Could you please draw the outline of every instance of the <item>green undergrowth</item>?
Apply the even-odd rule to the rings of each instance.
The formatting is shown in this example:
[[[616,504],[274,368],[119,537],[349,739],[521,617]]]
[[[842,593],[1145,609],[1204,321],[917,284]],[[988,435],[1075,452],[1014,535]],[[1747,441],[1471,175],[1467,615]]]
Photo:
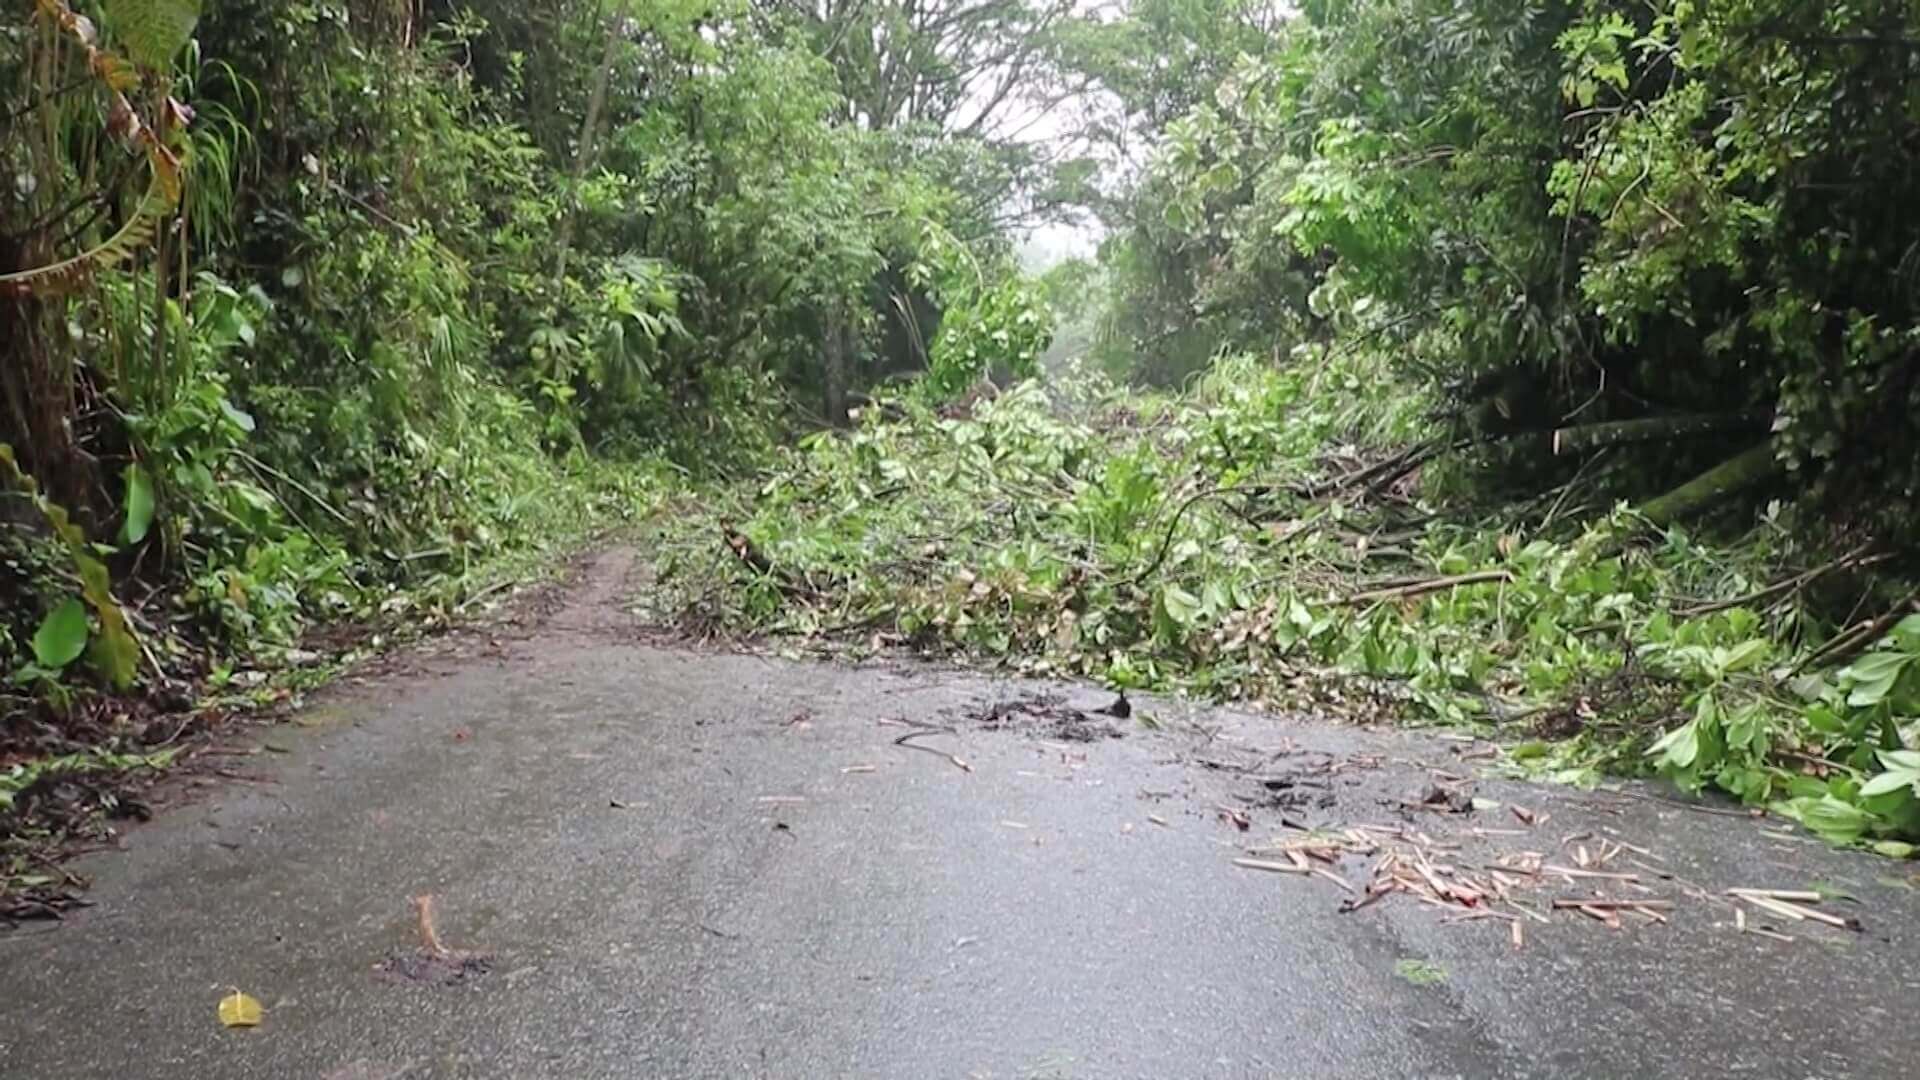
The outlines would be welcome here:
[[[1745,598],[1826,560],[1774,513],[1737,541],[1706,542],[1681,530],[1653,531],[1626,506],[1572,521],[1558,499],[1467,512],[1443,497],[1445,467],[1414,473],[1422,408],[1356,357],[1309,369],[1227,358],[1178,396],[1124,395],[1090,378],[1024,384],[959,416],[904,401],[868,412],[852,432],[817,435],[787,453],[751,487],[705,494],[666,528],[657,612],[701,634],[769,633],[853,651],[894,647],[1010,664],[1022,671],[1354,718],[1450,725],[1501,740],[1506,768],[1574,783],[1660,772],[1691,791],[1713,788],[1796,819],[1830,840],[1904,855],[1920,833],[1920,754],[1908,749],[1920,706],[1920,619],[1909,619],[1842,668],[1810,663],[1828,633],[1797,586]],[[1820,581],[1859,584],[1838,570]]]

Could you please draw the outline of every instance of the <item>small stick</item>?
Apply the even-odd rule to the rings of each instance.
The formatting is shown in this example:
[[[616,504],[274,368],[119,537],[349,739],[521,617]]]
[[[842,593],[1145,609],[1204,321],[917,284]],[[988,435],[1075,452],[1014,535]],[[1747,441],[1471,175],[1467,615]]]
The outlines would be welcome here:
[[[1737,931],[1770,938],[1778,941],[1789,942],[1793,941],[1791,937],[1758,927],[1750,926],[1747,921],[1744,908],[1735,907],[1735,922]]]
[[[1629,899],[1585,898],[1555,898],[1552,902],[1552,907],[1557,910],[1574,908],[1625,909],[1647,908],[1660,909],[1671,909],[1672,903],[1668,901]]]
[[[1376,889],[1370,885],[1364,896],[1358,900],[1343,901],[1340,910],[1344,913],[1356,912],[1377,902],[1389,894],[1399,890],[1399,886],[1389,882]]]
[[[1311,874],[1311,869],[1293,864],[1249,858],[1234,858],[1234,865],[1246,868],[1279,873],[1287,873],[1303,875]]]
[[[1756,896],[1773,900],[1806,903],[1819,903],[1823,898],[1819,892],[1808,890],[1793,890],[1730,888],[1725,891],[1730,895],[1743,897]]]
[[[1639,882],[1639,874],[1609,872],[1570,868],[1553,865],[1543,866],[1543,872],[1561,875],[1572,878],[1600,879],[1627,882]]]
[[[894,740],[894,744],[910,749],[930,753],[942,757],[961,770],[968,773],[974,772],[972,766],[957,755],[931,747],[921,746],[909,741],[930,734],[937,733],[940,729],[930,729],[911,732]]]
[[[1547,916],[1532,909],[1524,904],[1517,901],[1509,901],[1510,905],[1517,911],[1538,923],[1550,925],[1552,920]]]
[[[425,951],[437,957],[446,957],[449,952],[439,939],[435,925],[433,911],[433,896],[429,894],[422,894],[412,897],[412,904],[416,911],[419,932]]]
[[[1323,868],[1315,867],[1310,867],[1310,872],[1331,881],[1350,894],[1358,893],[1356,888],[1344,878],[1337,874]]]
[[[1742,896],[1740,898],[1760,909],[1795,921],[1806,921],[1808,917],[1806,910],[1787,903],[1754,896]]]
[[[1621,924],[1616,912],[1610,909],[1588,904],[1578,906],[1578,910],[1608,926],[1609,929],[1617,930],[1621,928]]]
[[[1739,898],[1764,909],[1800,921],[1809,919],[1839,928],[1856,930],[1860,928],[1857,920],[1851,920],[1823,911],[1780,900],[1776,900],[1754,895],[1740,894]]]

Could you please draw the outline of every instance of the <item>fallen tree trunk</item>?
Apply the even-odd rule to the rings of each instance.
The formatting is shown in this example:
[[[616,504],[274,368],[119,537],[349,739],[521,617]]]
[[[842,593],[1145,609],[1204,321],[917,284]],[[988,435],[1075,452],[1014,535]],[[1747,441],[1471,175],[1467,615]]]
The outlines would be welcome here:
[[[1773,477],[1780,469],[1772,439],[1769,439],[1716,466],[1692,480],[1640,507],[1641,515],[1655,526],[1663,528],[1681,520],[1692,517]]]
[[[1734,431],[1765,429],[1769,421],[1765,413],[1739,413],[1656,417],[1597,423],[1557,429],[1552,434],[1552,453],[1556,456],[1572,455],[1624,444],[1669,441]]]

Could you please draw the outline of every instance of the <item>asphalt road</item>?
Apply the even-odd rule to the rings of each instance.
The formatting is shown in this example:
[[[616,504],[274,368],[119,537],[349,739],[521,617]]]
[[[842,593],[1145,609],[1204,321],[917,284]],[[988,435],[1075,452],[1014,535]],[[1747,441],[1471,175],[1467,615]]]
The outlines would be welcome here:
[[[1070,742],[1031,719],[984,731],[982,710],[1049,691],[1091,708],[1107,695],[910,666],[845,667],[651,646],[607,612],[622,564],[613,559],[572,604],[494,647],[471,637],[324,698],[226,767],[256,781],[221,780],[128,835],[125,850],[84,859],[98,905],[58,927],[0,932],[0,1075],[10,1078],[841,1077],[1912,1077],[1920,1074],[1920,885],[1893,863],[1833,852],[1763,822],[1687,809],[1661,799],[1476,779],[1482,808],[1462,815],[1399,806],[1442,772],[1467,776],[1483,761],[1464,743],[1150,702],[1112,738]],[[1243,846],[1284,831],[1282,816],[1313,825],[1396,824],[1462,847],[1460,860],[1629,842],[1654,861],[1644,880],[1672,903],[1666,926],[1632,918],[1618,931],[1577,913],[1554,913],[1515,949],[1504,922],[1446,922],[1449,913],[1400,894],[1351,914],[1331,881],[1236,868]],[[1764,920],[1794,940],[1738,933],[1721,888],[1806,886],[1851,893],[1864,933]],[[433,893],[442,940],[489,963],[451,986],[407,982],[374,969],[418,944],[409,896]],[[261,1027],[224,1030],[215,1005],[233,987],[266,1003]],[[1260,776],[1303,776],[1297,806],[1272,808]],[[900,721],[955,727],[906,746]],[[1545,817],[1529,829],[1509,812],[1516,804]],[[1243,833],[1219,807],[1250,815]]]

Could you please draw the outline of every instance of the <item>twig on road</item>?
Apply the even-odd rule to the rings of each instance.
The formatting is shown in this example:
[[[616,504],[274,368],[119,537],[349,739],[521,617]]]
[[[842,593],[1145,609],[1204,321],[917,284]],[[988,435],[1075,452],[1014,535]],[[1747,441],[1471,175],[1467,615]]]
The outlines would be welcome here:
[[[953,733],[951,728],[930,728],[907,733],[893,740],[894,744],[909,749],[922,751],[942,757],[961,770],[968,773],[974,772],[972,766],[963,759],[954,754],[932,747],[918,745],[910,741],[934,733]]]

